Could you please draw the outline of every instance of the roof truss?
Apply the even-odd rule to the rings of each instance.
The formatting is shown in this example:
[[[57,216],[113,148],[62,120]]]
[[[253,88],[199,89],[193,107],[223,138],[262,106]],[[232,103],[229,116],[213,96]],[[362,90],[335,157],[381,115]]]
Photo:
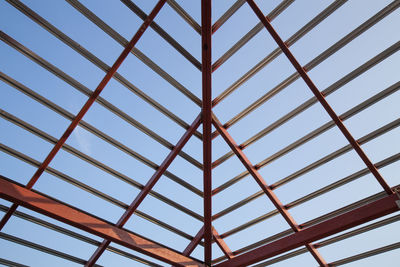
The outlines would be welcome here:
[[[397,92],[400,87],[400,82],[395,83],[338,116],[325,98],[400,50],[400,40],[395,43],[323,90],[317,87],[307,73],[400,7],[400,1],[392,2],[306,64],[302,66],[289,48],[347,2],[336,0],[285,41],[279,35],[270,23],[295,1],[283,0],[266,16],[253,0],[238,0],[212,25],[212,0],[201,0],[201,26],[175,0],[159,0],[148,16],[131,0],[120,1],[144,22],[129,41],[77,0],[65,0],[73,7],[123,47],[123,51],[111,67],[20,1],[16,0],[6,1],[106,73],[94,92],[1,30],[0,40],[87,96],[87,100],[76,116],[5,73],[0,72],[0,80],[69,120],[70,124],[60,138],[56,138],[11,113],[1,109],[0,117],[28,131],[53,145],[52,149],[43,161],[38,161],[4,144],[0,144],[0,150],[37,168],[36,172],[25,186],[18,184],[15,180],[1,176],[0,183],[0,197],[13,203],[11,207],[0,206],[5,214],[0,221],[0,231],[13,215],[96,246],[96,250],[89,259],[82,259],[2,232],[0,238],[36,249],[87,266],[98,266],[96,262],[106,250],[117,253],[148,265],[159,266],[159,264],[111,246],[111,241],[175,266],[245,266],[267,260],[259,266],[268,265],[309,251],[319,266],[329,266],[342,264],[399,248],[399,242],[334,262],[327,262],[318,250],[322,247],[394,222],[399,220],[399,214],[335,236],[344,231],[396,212],[400,209],[400,198],[396,187],[391,186],[380,173],[380,169],[398,161],[400,152],[377,162],[373,162],[360,146],[398,127],[400,123],[399,118],[357,139],[352,134],[344,125],[344,121]],[[190,125],[138,88],[117,71],[129,54],[133,54],[146,65],[202,110]],[[239,145],[228,131],[233,125],[279,93],[301,77],[312,92],[313,96]],[[221,123],[213,111],[215,107],[267,65],[272,62],[282,54],[286,56],[296,71],[227,122]],[[254,164],[249,159],[244,149],[264,137],[316,103],[321,104],[331,120],[258,163]],[[296,222],[290,213],[291,209],[370,173],[381,187],[382,192],[302,224]],[[283,205],[274,190],[348,152],[355,151],[364,164],[365,168],[294,201]],[[336,126],[348,142],[348,144],[272,184],[268,184],[261,174],[260,169]],[[169,150],[167,157],[159,165],[82,119],[94,103],[98,103]],[[175,123],[185,131],[177,143],[173,144],[99,95],[113,78]],[[78,125],[119,150],[153,169],[154,173],[144,185],[67,144],[67,140]],[[54,168],[48,166],[60,150],[64,150],[140,190],[130,205],[108,195]],[[45,171],[125,210],[119,220],[114,224],[34,190],[34,185]],[[149,58],[135,46],[149,26],[202,74],[202,98],[198,97]],[[219,95],[212,99],[212,74],[264,28],[279,46]],[[244,4],[250,7],[260,22],[218,59],[212,63],[212,37]],[[166,3],[196,32],[201,35],[201,63],[154,20]],[[137,209],[148,194],[200,222],[202,226],[194,237]],[[134,213],[151,222],[188,240],[187,248],[180,252],[122,228]],[[237,250],[231,249],[225,239],[275,215],[282,215],[290,229]],[[213,224],[214,221],[242,207],[261,196],[267,196],[276,209],[224,233],[219,233]],[[250,174],[261,190],[250,196],[237,202],[217,213],[212,214],[212,198],[243,179]],[[163,175],[203,199],[203,216],[154,190],[153,188]],[[190,183],[167,170],[178,155],[203,173],[203,190],[198,189]],[[235,155],[247,170],[217,187],[212,188],[212,170]],[[20,205],[105,239],[100,242],[17,210]],[[203,163],[182,150],[192,136],[202,142]],[[212,162],[212,143],[220,135],[232,150]],[[204,259],[189,257],[198,245],[204,250]],[[212,258],[212,246],[214,242],[219,247],[225,256]],[[0,263],[24,266],[9,260],[0,258]],[[202,131],[197,130],[202,124]]]

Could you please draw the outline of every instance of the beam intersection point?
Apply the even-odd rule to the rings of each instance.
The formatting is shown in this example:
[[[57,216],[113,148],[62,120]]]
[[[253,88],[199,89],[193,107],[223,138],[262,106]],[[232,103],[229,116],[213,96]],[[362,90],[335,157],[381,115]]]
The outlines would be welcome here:
[[[400,81],[392,72],[399,67],[396,57],[400,51],[400,39],[374,40],[378,52],[370,56],[361,49],[356,52],[368,55],[337,78],[323,65],[341,66],[333,61],[352,49],[351,44],[372,39],[371,35],[386,36],[382,29],[399,23],[400,1],[370,4],[376,9],[368,17],[346,0],[338,0],[313,6],[308,21],[301,25],[293,15],[308,7],[291,0],[280,0],[274,3],[251,0],[220,1],[212,0],[181,1],[173,0],[158,0],[151,4],[134,0],[120,0],[119,6],[101,11],[91,3],[74,0],[65,0],[76,21],[87,23],[110,40],[86,40],[55,19],[56,11],[17,0],[6,0],[7,24],[0,32],[1,52],[11,49],[4,57],[5,66],[12,61],[9,69],[1,70],[0,98],[6,96],[0,108],[0,125],[12,125],[4,129],[0,145],[1,167],[9,165],[16,174],[9,175],[7,168],[0,168],[0,213],[0,241],[27,247],[39,252],[88,267],[107,265],[112,256],[149,266],[199,266],[212,267],[267,266],[306,254],[312,263],[327,267],[346,264],[400,249],[400,242],[367,248],[352,255],[327,261],[320,252],[325,247],[362,234],[389,233],[400,221],[400,186],[396,180],[400,154],[394,138],[400,129],[400,117],[390,113],[399,97]],[[35,226],[37,230],[57,233],[94,247],[85,258],[10,232],[14,218]],[[59,62],[29,40],[29,34],[21,35],[13,10],[29,23],[45,33],[31,32],[35,38],[51,38],[79,57],[73,64],[81,72],[78,78],[59,67]],[[295,52],[312,47],[307,42],[335,32],[323,32],[344,12],[353,11],[355,21],[348,33],[341,35],[304,65]],[[69,111],[64,99],[55,99],[66,94],[48,90],[59,85],[51,82],[38,85],[34,76],[16,56],[21,57],[84,97],[76,112]],[[108,63],[92,45],[103,44],[114,42],[122,51],[114,62]],[[240,33],[247,25],[241,16],[246,13],[256,22],[221,52],[217,42]],[[321,205],[324,200],[362,183],[366,188],[344,196],[347,202]],[[96,137],[96,153],[84,145],[79,138],[78,128]],[[63,131],[58,136],[48,128],[54,114],[67,120]],[[83,84],[90,81],[91,70],[81,71],[80,59],[101,73],[93,88]],[[0,263],[9,266],[26,266],[26,261],[10,258],[0,249]],[[244,53],[261,54],[256,62],[236,77],[251,60],[241,62]],[[133,161],[112,162],[114,154],[106,152],[105,144]],[[50,144],[49,152],[42,148],[44,155],[33,154],[37,140]],[[27,178],[22,176],[14,166],[21,163],[34,169]],[[126,107],[118,87],[102,94],[106,87],[119,86],[140,102],[126,97]],[[287,38],[282,28],[289,15],[294,34]],[[113,115],[129,128],[124,128],[119,124],[101,125],[99,121],[107,122]],[[319,84],[326,73],[336,79],[323,89]],[[110,21],[111,11],[130,19],[138,21]],[[275,232],[273,217],[286,221],[285,227]],[[280,58],[291,65],[289,75],[279,69]],[[49,117],[37,117],[36,104],[50,112]],[[229,75],[228,88],[221,88],[220,73]],[[67,183],[67,198],[53,183]],[[327,116],[327,120],[317,114],[310,114],[317,105]],[[131,53],[140,65],[131,69],[128,57]],[[28,147],[18,131],[35,139]],[[128,203],[118,182],[138,192],[127,191]],[[92,206],[80,203],[83,197],[95,197]],[[298,79],[310,95],[294,88]],[[152,48],[165,46],[170,49],[152,54]],[[139,89],[135,84],[146,83],[155,88]],[[107,205],[121,212],[112,218]],[[198,38],[196,42],[180,42],[187,36]],[[360,125],[371,127],[365,132],[353,130]],[[239,112],[228,119],[221,112]],[[134,34],[131,40],[125,39],[126,29]],[[162,118],[178,128],[169,130]],[[76,169],[71,169],[70,158],[77,160]],[[266,50],[265,33],[272,42]],[[159,152],[146,138],[162,147]],[[250,134],[245,140],[238,129]],[[262,228],[272,234],[260,234],[260,224]],[[185,114],[187,105],[196,109]],[[334,103],[341,98],[350,98],[339,104]],[[128,133],[120,136],[118,126]],[[269,86],[263,92],[254,87]],[[314,149],[324,152],[313,157]],[[248,235],[252,242],[239,239]],[[345,65],[354,58],[342,59]],[[317,39],[316,51],[322,47]],[[141,234],[149,230],[152,236]],[[198,76],[193,80],[191,70]],[[96,104],[105,111],[98,112]],[[272,68],[261,72],[269,64]],[[367,121],[353,123],[360,118]],[[237,166],[242,173],[234,173]],[[254,192],[250,184],[256,182]],[[298,214],[306,210],[304,218]],[[69,59],[60,59],[68,65]],[[227,34],[229,29],[238,32]],[[80,82],[82,76],[88,81]]]

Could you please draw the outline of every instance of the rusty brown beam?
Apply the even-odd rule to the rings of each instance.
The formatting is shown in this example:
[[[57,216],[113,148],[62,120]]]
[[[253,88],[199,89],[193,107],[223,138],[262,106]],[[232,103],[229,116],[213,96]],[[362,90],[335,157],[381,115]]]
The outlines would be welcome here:
[[[203,266],[203,264],[179,253],[131,232],[119,228],[105,221],[70,206],[66,205],[16,184],[9,181],[4,177],[0,175],[0,198],[7,200],[64,223],[103,238],[157,259],[177,266]]]

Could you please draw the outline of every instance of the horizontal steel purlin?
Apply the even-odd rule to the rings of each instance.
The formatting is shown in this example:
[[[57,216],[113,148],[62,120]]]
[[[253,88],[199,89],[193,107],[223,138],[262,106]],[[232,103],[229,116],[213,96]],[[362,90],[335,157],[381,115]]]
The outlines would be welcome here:
[[[358,171],[341,179],[326,186],[322,188],[312,192],[285,205],[286,208],[289,209],[295,207],[330,191],[353,181],[359,178],[368,174],[369,170],[366,168]],[[220,235],[224,238],[234,234],[269,218],[279,213],[276,209],[262,215],[228,231]],[[377,168],[382,168],[400,160],[400,152],[381,161],[376,163]],[[255,194],[263,194],[262,190],[261,192]]]
[[[38,14],[19,1],[15,0],[6,0],[12,5],[50,33],[80,54],[103,71],[107,71],[110,67],[104,62],[82,46],[82,45],[76,42]],[[189,127],[184,121],[135,86],[123,76],[116,72],[113,77],[116,80],[129,90],[137,95],[149,104],[155,108],[167,117],[174,121],[185,129]],[[158,66],[148,58],[143,58],[143,61],[146,61],[160,76],[198,105],[201,106],[201,100],[198,98],[186,88]],[[71,1],[71,5],[82,12],[91,12],[78,2]],[[124,45],[129,42],[116,33],[113,35],[118,35],[120,38],[115,37],[115,39],[120,40],[120,45]],[[196,132],[196,136],[201,140],[201,134]],[[135,47],[130,53],[134,53]],[[94,19],[93,14],[90,18]],[[52,69],[47,67],[50,71]],[[78,84],[76,82],[72,84]]]
[[[359,36],[400,7],[400,1],[394,1],[388,5],[335,43],[306,64],[303,66],[309,71],[311,70]],[[276,94],[297,80],[300,76],[296,71],[272,89],[259,98],[224,124],[227,129],[249,114]],[[278,47],[250,70],[241,77],[215,99],[219,101],[227,95],[235,90],[242,84],[248,80],[261,70],[265,66],[281,53],[280,47]],[[300,30],[294,34],[285,42],[288,46],[298,39],[299,35],[303,34],[305,29],[311,30],[312,27],[315,22],[314,19],[318,18],[322,19],[325,12],[322,12],[305,26],[305,28]],[[213,133],[213,139],[217,136],[219,132],[215,131]],[[335,5],[340,1],[335,1]]]
[[[148,181],[144,187],[136,197],[120,218],[116,224],[116,227],[122,228],[132,215],[137,209],[144,199],[150,192],[154,186],[172,162],[175,159],[179,152],[184,146],[200,125],[202,118],[201,114],[199,114],[190,127],[183,135],[177,143],[173,150],[169,153],[160,166]],[[97,260],[105,250],[111,242],[111,240],[104,239],[102,243],[97,249],[88,262],[85,266],[92,266]]]
[[[241,48],[262,30],[263,26],[261,23],[259,23],[255,26],[229,49],[217,60],[216,60],[212,66],[212,70],[213,72],[219,68],[223,64]],[[222,15],[220,19],[215,22],[213,26],[213,33],[226,21],[224,20],[235,14],[231,12],[236,12],[245,2],[245,0],[238,0],[232,7],[226,11],[226,13]],[[268,15],[269,20],[273,20],[294,2],[294,0],[283,0],[280,4],[273,9]],[[222,92],[217,98],[213,100],[213,106],[214,106],[223,99],[226,91]]]
[[[118,244],[155,258],[165,262],[179,266],[203,266],[203,264],[192,259],[142,237],[117,227],[107,222],[71,207],[39,194],[25,188],[9,181],[0,175],[0,197],[4,199],[18,204],[22,206],[57,220],[103,238],[110,240]]]
[[[352,149],[350,144],[336,150],[325,156],[282,178],[269,185],[273,190],[307,173],[348,152]],[[332,120],[320,127],[275,153],[271,156],[255,165],[260,168],[273,161],[292,150],[299,145],[305,142],[320,133],[333,127],[334,124]],[[400,89],[400,82],[398,82],[349,110],[340,116],[343,119],[348,118],[355,114],[359,111],[379,101]],[[397,119],[357,139],[357,142],[362,145],[390,131],[399,126],[400,119]],[[213,215],[213,219],[218,218],[262,195],[263,191],[260,191],[254,195],[250,196],[244,200],[240,201],[225,209]],[[249,172],[243,172],[236,176],[232,182],[237,182],[239,178],[243,178],[247,176]],[[219,190],[227,188],[225,184],[224,184],[214,190]],[[374,164],[378,167],[377,163]]]
[[[65,0],[85,16],[103,31],[116,41],[122,46],[126,45],[128,41],[121,35],[103,21],[88,9],[81,4],[76,0]],[[169,118],[174,121],[185,129],[186,129],[190,126],[187,123],[178,117],[156,101],[140,90],[124,79],[116,79],[122,82],[124,86],[129,85],[127,88],[158,110],[163,114]],[[179,90],[184,90],[188,92],[188,90],[185,90],[181,84],[180,84],[151,60],[140,51],[134,47],[130,52],[134,55],[150,68],[173,86]],[[197,132],[194,135],[200,139],[202,138],[201,133]],[[118,74],[115,74],[114,78],[118,78]],[[120,78],[124,78],[121,75]]]
[[[167,42],[173,47],[175,48],[177,52],[178,52],[190,62],[199,70],[201,70],[201,63],[192,55],[178,42],[171,36],[161,27],[157,23],[153,21],[150,25],[151,28],[156,32]],[[140,9],[135,3],[130,0],[121,0],[127,7],[139,17],[143,20],[145,20],[147,16],[145,12]]]
[[[23,246],[29,247],[42,252],[76,263],[82,265],[86,263],[86,260],[79,258],[63,252],[56,250],[52,248],[41,245],[12,235],[0,232],[0,239],[7,240],[7,241],[22,245]],[[11,265],[5,265],[7,266],[18,267],[20,266]],[[103,265],[97,265],[96,263],[95,267],[100,267]]]
[[[216,20],[212,26],[212,34],[214,34],[229,18],[235,14],[238,9],[245,3],[245,0],[236,0],[236,2],[223,14],[222,14],[220,18]]]
[[[167,0],[168,5],[180,15],[200,36],[201,32],[201,27],[196,21],[196,20],[189,15],[175,0]]]
[[[310,227],[302,229],[301,231],[260,247],[217,265],[219,267],[226,267],[245,266],[272,257],[314,241],[324,238],[378,218],[400,210],[396,203],[399,198],[396,194],[391,194],[360,207]]]
[[[93,245],[100,245],[100,242],[94,239],[73,231],[57,225],[36,217],[20,211],[15,211],[14,216],[29,222],[36,224],[40,226],[48,229],[65,235],[73,238],[80,241]],[[106,249],[111,252],[125,257],[151,266],[162,267],[162,266],[150,261],[122,250],[111,246]],[[8,207],[0,204],[0,211],[8,212]]]
[[[400,40],[372,58],[349,73],[321,92],[326,96],[334,92],[342,86],[354,79],[360,75],[380,62],[386,59],[395,53],[400,50]],[[272,123],[263,130],[241,144],[240,143],[240,147],[245,148],[274,130],[275,129],[282,125],[287,121],[296,116],[309,107],[314,104],[317,103],[317,99],[315,97],[311,97],[300,105],[293,109],[288,113]],[[225,189],[243,177],[241,176],[232,179],[222,185],[218,187],[213,190],[213,195],[218,193]],[[232,152],[228,152],[214,162],[214,168],[220,164],[225,161],[230,157],[235,154]],[[277,156],[272,156],[267,159],[269,160],[264,160],[256,165],[262,168],[267,161],[271,162],[273,158],[277,159]],[[277,155],[280,153],[278,152],[273,155]],[[223,126],[227,129],[229,127]]]
[[[86,154],[65,143],[62,148],[62,149],[100,169],[113,176],[140,190],[144,188],[144,185],[138,182],[133,179]],[[11,114],[1,109],[0,110],[0,117],[20,127],[53,144],[57,142],[56,138]],[[201,221],[203,220],[202,216],[159,193],[151,190],[149,194],[161,201]],[[15,153],[8,152],[18,158],[36,167],[40,166],[39,162],[19,152],[15,151]],[[53,170],[50,172],[61,174],[60,176],[64,176],[61,172],[49,167],[45,171]],[[109,198],[104,196],[102,192],[95,192],[98,196],[109,201]],[[0,143],[0,150],[6,150],[5,146]],[[80,183],[77,187],[83,188],[87,188]],[[112,201],[115,205],[117,200]],[[119,204],[119,205],[123,207],[125,205]],[[91,192],[93,191],[89,190],[87,191]]]
[[[279,35],[272,26],[270,22],[264,16],[261,11],[258,7],[253,0],[247,0],[247,2],[253,10],[256,15],[260,20],[286,56],[296,70],[312,92],[343,134],[356,152],[375,177],[378,182],[387,193],[391,195],[392,191],[390,187],[386,182],[377,169],[372,163],[361,147],[356,141],[352,135],[347,129],[340,118],[339,118],[326,100],[324,96],[315,85],[308,75],[306,69],[300,65],[300,64],[291,52],[288,47],[284,42]]]
[[[63,145],[65,143],[84,116],[96,100],[102,91],[106,86],[136,44],[143,35],[149,25],[153,20],[165,2],[167,0],[160,0],[144,22],[136,32],[130,41],[123,50],[96,88],[90,95],[88,99],[71,122],[61,137],[53,147],[27,184],[25,188],[31,189],[54,158]],[[0,222],[0,230],[2,229],[19,205],[14,204]]]
[[[308,228],[317,224],[333,218],[337,216],[341,215],[375,201],[381,199],[387,195],[385,191],[372,195],[330,212],[305,222],[300,225],[302,229]],[[269,236],[255,243],[246,246],[232,252],[236,255],[242,254],[249,251],[261,246],[272,242],[287,236],[293,234],[293,229],[287,229],[271,236]],[[273,211],[266,214],[262,215],[255,219],[250,223],[246,223],[245,225],[239,226],[240,230],[232,230],[221,235],[222,237],[226,237],[231,235],[235,232],[245,229],[251,224],[253,225],[257,223],[273,216],[273,213],[277,214],[277,211]],[[329,242],[324,240],[314,244],[318,248],[322,246],[330,244]],[[216,263],[223,261],[226,257],[219,257],[212,262]],[[400,160],[400,152],[397,155],[397,160]],[[395,188],[400,188],[400,185],[392,187]],[[341,236],[345,235],[351,232],[347,232],[341,235]],[[335,239],[335,237],[334,237],[325,240],[330,240]]]
[[[203,238],[204,234],[204,224],[196,235],[184,250],[183,253],[183,255],[188,256],[190,255]]]
[[[298,232],[302,230],[300,228],[285,206],[280,201],[272,190],[267,184],[263,178],[258,172],[257,170],[251,163],[247,157],[233,139],[228,132],[224,129],[215,116],[213,116],[213,124],[216,129],[224,139],[229,146],[234,152],[242,163],[253,177],[262,190],[270,200],[279,212],[284,218],[293,230],[293,231]],[[317,250],[313,245],[309,243],[304,243],[306,247],[320,266],[328,266],[326,262]]]
[[[220,236],[216,229],[214,227],[212,228],[213,236],[214,240],[218,246],[219,246],[221,250],[225,255],[228,259],[230,259],[234,257],[234,255],[231,250],[225,242]]]

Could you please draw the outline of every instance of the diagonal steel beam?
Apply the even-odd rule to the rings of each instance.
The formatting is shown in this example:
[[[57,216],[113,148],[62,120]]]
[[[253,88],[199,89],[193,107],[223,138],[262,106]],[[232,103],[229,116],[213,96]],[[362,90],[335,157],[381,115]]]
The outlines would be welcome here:
[[[201,70],[201,63],[192,55],[178,42],[171,36],[162,28],[155,22],[153,21],[150,25],[151,28],[156,32],[167,42],[173,47],[184,57],[190,62],[199,70]],[[127,7],[139,17],[143,20],[145,20],[147,16],[144,11],[141,10],[135,3],[130,0],[121,0]],[[199,99],[193,95],[191,96],[193,97],[197,100],[196,103],[199,103]]]
[[[255,26],[239,40],[218,59],[213,63],[212,68],[213,72],[215,71],[223,64],[240,49],[255,36],[262,30],[263,26],[261,23],[259,23]],[[277,5],[268,15],[269,20],[273,20],[279,15],[295,1],[293,0],[282,0],[279,5]],[[239,0],[229,9],[227,11],[213,26],[213,31],[215,31],[221,26],[222,26],[221,22],[224,23],[225,21],[219,21],[225,19],[227,15],[231,16],[234,14],[231,12],[236,12],[245,2],[245,0]],[[217,105],[220,102],[229,94],[231,93],[230,90],[234,90],[238,87],[236,85],[234,89],[231,85],[231,87],[227,89],[218,96],[213,100],[213,106]],[[337,0],[340,1],[347,1],[345,0]],[[214,25],[216,29],[214,30]]]
[[[212,59],[211,55],[212,51],[211,35],[212,36],[211,0],[202,0],[201,12],[202,38],[202,105],[203,127],[203,181],[204,191],[203,189],[204,197],[204,261],[207,266],[211,266],[212,254],[212,250],[211,246],[212,242],[212,199],[211,201],[212,191],[212,139],[211,134],[212,130],[211,126],[212,120],[212,77]]]
[[[126,230],[121,229],[113,225],[108,222],[91,215],[38,193],[32,191],[8,180],[4,177],[0,175],[0,198],[16,203],[34,211],[90,233],[111,240],[116,243],[165,262],[179,266],[203,266],[203,264],[164,246]]]
[[[367,204],[330,219],[326,220],[315,225],[304,229],[301,231],[285,237],[278,240],[262,246],[251,251],[217,265],[217,267],[225,267],[246,266],[268,258],[272,257],[301,246],[307,243],[315,241],[332,235],[370,221],[397,211],[400,209],[396,202],[400,200],[396,194],[390,194],[382,197]]]
[[[247,2],[253,10],[256,15],[260,20],[273,38],[292,64],[299,74],[318,100],[329,115],[346,138],[356,152],[363,161],[379,183],[388,194],[392,194],[392,190],[381,175],[376,167],[372,163],[368,157],[345,126],[340,118],[336,114],[325,99],[324,95],[320,92],[316,86],[307,74],[306,68],[303,68],[291,52],[288,47],[281,38],[272,26],[268,20],[263,14],[253,0],[247,0]]]
[[[321,93],[326,97],[340,89],[345,85],[358,77],[381,62],[385,60],[395,53],[400,50],[400,41],[399,41],[392,45],[353,70],[327,87]],[[245,148],[259,140],[306,110],[319,101],[313,96],[284,115],[267,126],[262,130],[243,142],[240,147]],[[228,152],[213,162],[213,167],[216,167],[228,159],[233,156],[233,152]],[[226,122],[223,127],[227,129],[234,125],[234,123]],[[276,89],[282,87],[279,85],[267,93],[268,94]],[[233,122],[239,120],[229,120]],[[246,109],[247,110],[252,110],[254,108]],[[252,108],[252,105],[248,106]],[[296,76],[298,76],[296,71]],[[286,82],[283,82],[282,85]]]
[[[64,0],[66,1],[79,12],[109,36],[122,46],[125,47],[128,42],[121,34],[116,31],[85,6],[77,0]],[[185,129],[188,129],[190,125],[188,125],[185,121],[178,117],[142,91],[140,90],[120,75],[115,74],[114,77],[130,90],[162,113],[169,118]],[[131,51],[131,53],[171,85],[189,97],[190,91],[181,84],[165,71],[148,57],[138,49],[135,46]],[[194,135],[201,140],[203,136],[198,131]],[[197,104],[201,107],[201,102]],[[91,62],[93,60],[88,58]]]
[[[269,185],[273,190],[307,173],[348,152],[352,150],[352,146],[348,144],[315,161],[292,173]],[[318,128],[310,132],[306,135],[298,139],[282,149],[256,164],[257,168],[263,168],[263,167],[307,142],[335,126],[334,122],[331,120]],[[375,104],[396,92],[400,91],[400,81],[399,81],[352,108],[341,114],[340,117],[342,120],[346,120]],[[355,140],[361,145],[362,145],[382,135],[396,127],[398,127],[400,123],[400,119],[396,119],[396,120],[377,129]],[[213,215],[213,219],[220,217],[228,211],[232,211],[237,208],[262,195],[263,191],[258,191],[257,196],[253,195],[244,201],[239,202],[218,213]],[[215,188],[212,192],[220,192],[225,189],[230,185],[249,175],[247,171],[245,171],[235,177],[219,187]],[[241,144],[240,146],[243,151],[245,147]],[[378,164],[374,163],[376,167],[379,168]]]
[[[92,238],[88,237],[84,235],[54,224],[47,221],[20,211],[16,211],[13,215],[19,218],[28,222],[33,223],[39,226],[44,227],[49,230],[54,231],[73,238],[91,245],[100,245],[100,242]],[[158,267],[163,267],[157,264],[156,263],[135,255],[129,252],[124,251],[118,248],[110,246],[106,249],[111,252],[122,256],[129,259],[151,266]],[[4,212],[8,211],[8,207],[0,204],[0,211],[4,211]]]
[[[191,17],[191,15],[186,12],[175,0],[167,0],[168,5],[179,15],[200,35],[201,35],[201,26],[197,23],[195,19]]]
[[[284,218],[290,226],[295,232],[300,232],[301,229],[294,219],[290,214],[285,206],[281,202],[276,195],[256,169],[251,163],[240,147],[236,143],[227,131],[220,123],[214,115],[213,117],[213,125],[240,160],[270,200],[279,212]],[[309,243],[305,244],[306,247],[319,264],[321,266],[328,266],[325,261],[313,245]]]
[[[90,156],[67,144],[62,145],[63,150],[90,164],[95,167],[130,185],[131,185],[140,190],[145,186],[126,175],[101,162]],[[46,141],[54,145],[57,141],[56,138],[41,130],[21,119],[9,113],[2,109],[0,109],[0,118],[4,119]],[[203,220],[202,216],[172,200],[159,193],[154,191],[150,191],[149,194],[161,201],[193,217],[200,221]],[[21,153],[16,151],[13,155],[36,167],[39,167],[41,163]],[[128,205],[114,199],[113,199],[112,203],[117,204],[125,209]],[[104,197],[102,192],[96,192],[97,195],[107,200],[112,200],[107,197]],[[48,166],[45,171],[59,172]],[[0,144],[0,151],[7,146]]]
[[[164,4],[166,0],[160,0],[144,22],[135,34],[107,73],[97,87],[95,91],[91,94],[89,98],[71,123],[66,130],[62,136],[55,145],[46,158],[39,167],[35,173],[26,186],[26,188],[31,189],[44,171],[61,148],[86,113],[116,72],[122,63],[139,40],[147,28],[153,20],[157,14]],[[2,229],[19,205],[13,204],[9,211],[7,213],[2,219],[0,223],[0,230]]]
[[[234,257],[234,255],[230,248],[228,246],[225,242],[221,237],[215,228],[213,226],[212,230],[213,234],[213,237],[216,243],[220,248],[221,250],[225,255],[228,259],[230,259]]]
[[[348,44],[353,40],[371,28],[383,19],[400,7],[400,1],[393,1],[385,7],[372,16],[321,53],[303,66],[309,71],[316,67],[328,58]],[[224,124],[227,129],[232,126],[267,101],[301,77],[296,70],[295,72],[288,77],[255,101]],[[324,18],[333,12],[341,2],[341,0],[337,0],[316,16],[290,37],[284,42],[289,46],[291,46],[311,30],[324,20]],[[222,93],[216,99],[228,92],[232,92],[255,75],[281,53],[281,49],[278,47],[237,80]],[[215,130],[213,133],[213,139],[219,134]],[[335,86],[342,86],[346,83],[335,83]],[[367,68],[362,71],[364,72],[369,68]],[[272,21],[271,17],[268,18]],[[330,89],[336,90],[331,87]]]
[[[123,227],[142,202],[147,195],[151,192],[151,190],[178,154],[183,147],[194,133],[199,126],[201,122],[201,114],[199,114],[190,127],[180,139],[177,144],[174,148],[168,155],[157,170],[143,188],[123,214],[116,224],[116,227],[120,228]],[[97,249],[91,257],[88,262],[85,266],[93,266],[96,261],[102,254],[111,242],[111,240],[105,239]]]
[[[201,240],[204,236],[204,226],[203,226],[192,240],[185,249],[182,254],[186,256],[190,256],[190,255],[196,247],[200,242]]]
[[[245,3],[245,0],[238,0],[219,18],[212,26],[212,34],[214,34],[229,18],[235,14],[237,10],[239,10],[241,6]]]
[[[374,230],[392,223],[400,221],[400,215],[395,215],[388,218],[367,225],[347,232],[340,235],[335,235],[335,236],[318,243],[313,244],[318,248],[324,246],[325,246],[356,236],[369,231]],[[274,258],[267,261],[261,262],[260,264],[253,266],[256,267],[267,266],[305,253],[307,251],[304,249],[297,249],[297,250],[284,254],[278,257],[274,257]],[[339,265],[330,263],[332,267],[333,266],[337,266]]]

